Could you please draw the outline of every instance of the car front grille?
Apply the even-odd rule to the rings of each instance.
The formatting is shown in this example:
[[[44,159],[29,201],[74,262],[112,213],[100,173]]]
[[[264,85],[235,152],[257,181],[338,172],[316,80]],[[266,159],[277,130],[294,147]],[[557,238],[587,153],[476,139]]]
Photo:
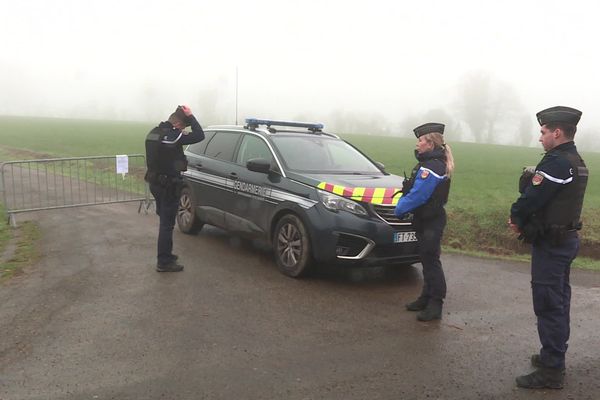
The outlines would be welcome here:
[[[372,208],[372,211],[382,219],[389,224],[394,225],[411,225],[412,218],[412,214],[409,214],[409,217],[404,219],[400,219],[394,215],[395,206],[383,205],[371,204]]]

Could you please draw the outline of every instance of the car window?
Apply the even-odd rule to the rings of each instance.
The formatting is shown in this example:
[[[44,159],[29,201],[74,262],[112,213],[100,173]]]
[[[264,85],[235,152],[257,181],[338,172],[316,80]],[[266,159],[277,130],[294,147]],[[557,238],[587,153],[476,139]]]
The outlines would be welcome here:
[[[331,173],[350,174],[358,173],[373,174],[380,174],[381,172],[373,163],[362,154],[347,143],[339,139],[321,136],[311,136],[307,135],[306,137],[296,136],[273,136],[272,139],[276,147],[281,154],[283,161],[289,169],[298,171]]]
[[[206,132],[205,130],[205,139],[200,142],[189,145],[186,149],[186,151],[199,155],[203,155],[207,146],[215,132]]]
[[[228,161],[232,161],[237,141],[238,141],[240,133],[236,132],[216,132],[207,145],[205,153],[206,156]]]
[[[241,165],[246,165],[246,162],[250,159],[258,158],[262,158],[271,161],[272,159],[272,155],[270,150],[265,142],[260,138],[254,135],[247,134],[243,137],[237,157],[237,163]]]

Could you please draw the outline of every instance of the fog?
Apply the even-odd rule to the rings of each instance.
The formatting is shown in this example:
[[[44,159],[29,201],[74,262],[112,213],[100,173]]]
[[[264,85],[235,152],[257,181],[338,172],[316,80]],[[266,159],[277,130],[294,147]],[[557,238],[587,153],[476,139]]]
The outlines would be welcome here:
[[[203,125],[240,122],[247,117],[320,121],[331,131],[408,136],[415,125],[434,120],[447,123],[448,139],[537,146],[536,111],[555,105],[568,105],[584,111],[576,140],[591,149],[600,150],[592,136],[600,125],[600,116],[595,113],[600,95],[597,6],[590,1],[556,1],[506,0],[502,2],[463,1],[378,1],[306,0],[299,2],[268,0],[241,1],[225,0],[216,1],[156,0],[134,1],[0,0],[4,20],[0,27],[0,115],[16,115],[155,121],[164,120],[177,104],[188,103]]]

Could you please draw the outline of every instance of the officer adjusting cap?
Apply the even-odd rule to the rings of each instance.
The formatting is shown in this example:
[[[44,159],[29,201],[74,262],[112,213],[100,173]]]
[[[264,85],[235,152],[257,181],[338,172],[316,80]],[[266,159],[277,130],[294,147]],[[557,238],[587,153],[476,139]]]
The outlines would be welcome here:
[[[190,126],[191,122],[187,115],[184,112],[182,107],[178,106],[175,111],[176,112],[173,112],[169,118],[170,121],[174,118],[180,121],[186,125],[184,126]]]
[[[548,123],[555,123],[557,122],[571,124],[576,126],[580,119],[582,112],[576,109],[568,107],[562,106],[556,106],[541,111],[536,114],[537,119],[541,127],[542,126]]]
[[[441,134],[445,133],[444,132],[445,125],[440,123],[427,123],[417,127],[413,130],[417,138],[423,135],[430,133],[436,132]]]

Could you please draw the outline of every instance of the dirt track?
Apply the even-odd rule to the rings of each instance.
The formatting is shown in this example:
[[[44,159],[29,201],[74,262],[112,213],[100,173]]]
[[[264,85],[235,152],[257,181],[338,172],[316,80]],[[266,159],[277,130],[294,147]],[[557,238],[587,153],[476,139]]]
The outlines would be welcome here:
[[[330,269],[308,280],[294,280],[279,274],[267,250],[231,237],[216,229],[206,229],[197,237],[175,234],[175,247],[187,269],[179,274],[158,274],[153,269],[157,220],[155,215],[137,215],[137,203],[28,214],[27,218],[40,219],[42,259],[25,274],[0,287],[0,400],[47,399],[495,399],[539,399],[542,393],[516,389],[514,376],[529,371],[528,358],[539,346],[531,304],[528,266],[447,255],[443,257],[449,290],[442,323],[417,323],[414,314],[403,310],[403,305],[418,293],[421,283],[420,267],[397,270],[375,270],[368,274]],[[600,273],[573,271],[572,333],[565,390],[543,393],[544,399],[600,399]]]

